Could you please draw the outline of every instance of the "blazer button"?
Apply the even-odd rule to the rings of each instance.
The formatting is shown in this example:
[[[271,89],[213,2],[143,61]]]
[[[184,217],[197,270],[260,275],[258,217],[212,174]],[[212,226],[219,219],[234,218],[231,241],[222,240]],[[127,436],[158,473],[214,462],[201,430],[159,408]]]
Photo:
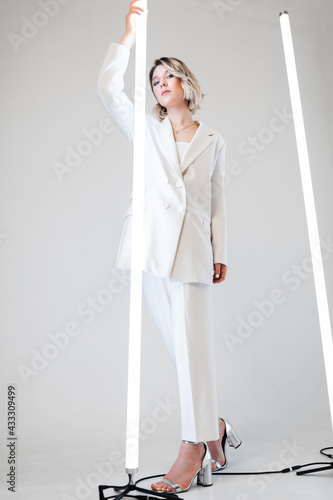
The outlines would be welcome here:
[[[165,208],[169,208],[167,207],[169,206],[167,202],[163,201],[165,202],[162,202],[162,206]]]
[[[178,187],[182,187],[183,186],[183,182],[181,180],[177,180],[176,185]]]
[[[184,209],[185,208],[181,205],[180,204],[177,208],[177,211],[182,212]]]

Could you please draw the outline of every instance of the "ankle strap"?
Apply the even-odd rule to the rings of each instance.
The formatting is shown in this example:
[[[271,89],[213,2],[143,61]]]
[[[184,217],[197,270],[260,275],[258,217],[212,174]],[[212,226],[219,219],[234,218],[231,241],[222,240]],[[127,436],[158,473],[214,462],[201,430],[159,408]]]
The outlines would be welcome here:
[[[182,440],[183,443],[195,445],[204,444],[204,442],[194,442],[186,440]]]

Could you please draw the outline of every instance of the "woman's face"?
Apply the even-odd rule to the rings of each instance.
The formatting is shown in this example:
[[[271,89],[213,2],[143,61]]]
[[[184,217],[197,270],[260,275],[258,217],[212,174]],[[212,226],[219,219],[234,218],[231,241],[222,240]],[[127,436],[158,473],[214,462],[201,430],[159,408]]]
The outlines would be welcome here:
[[[180,101],[183,102],[184,92],[179,79],[173,75],[161,64],[155,68],[152,78],[152,84],[155,96],[159,104],[167,108],[175,104],[179,105]]]

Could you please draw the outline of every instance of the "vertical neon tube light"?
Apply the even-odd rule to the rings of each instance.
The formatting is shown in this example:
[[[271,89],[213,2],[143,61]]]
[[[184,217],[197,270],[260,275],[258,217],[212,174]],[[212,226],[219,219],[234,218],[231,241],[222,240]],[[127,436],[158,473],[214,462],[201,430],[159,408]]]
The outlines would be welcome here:
[[[141,344],[142,294],[143,233],[144,183],[145,110],[146,54],[147,10],[147,0],[141,0],[136,4],[145,11],[136,16],[136,39],[135,62],[135,105],[133,151],[133,189],[132,212],[132,236],[131,269],[130,306],[129,331],[128,376],[127,411],[126,448],[126,457],[125,464],[127,473],[132,474],[138,471],[139,453],[139,429],[140,395]]]
[[[325,281],[321,249],[312,183],[304,123],[293,45],[288,11],[284,11],[280,13],[280,21],[287,72],[293,113],[296,138],[305,207],[312,262],[316,295],[319,318],[326,375],[331,416],[331,422],[333,426],[333,344],[329,310]]]

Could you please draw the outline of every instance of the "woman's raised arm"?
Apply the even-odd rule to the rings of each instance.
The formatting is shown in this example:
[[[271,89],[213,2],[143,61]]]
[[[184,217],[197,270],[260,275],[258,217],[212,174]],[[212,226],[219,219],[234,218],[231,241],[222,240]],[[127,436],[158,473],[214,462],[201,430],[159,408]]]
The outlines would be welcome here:
[[[141,14],[142,9],[134,4],[139,0],[132,0],[129,11],[126,17],[126,30],[122,38],[119,43],[111,42],[105,58],[98,76],[98,81],[97,94],[100,101],[106,110],[117,124],[122,132],[125,134],[129,141],[133,141],[134,113],[134,105],[124,91],[124,75],[128,64],[131,47],[134,45],[136,37],[136,16]]]

